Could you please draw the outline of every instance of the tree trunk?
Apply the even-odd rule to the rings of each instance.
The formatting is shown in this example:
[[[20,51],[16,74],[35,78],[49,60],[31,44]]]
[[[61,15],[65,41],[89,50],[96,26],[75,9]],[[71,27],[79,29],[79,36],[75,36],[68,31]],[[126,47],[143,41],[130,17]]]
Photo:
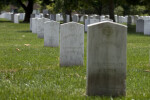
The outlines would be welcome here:
[[[33,7],[34,3],[33,0],[28,0],[27,10],[26,8],[25,13],[25,18],[23,22],[30,22],[30,15],[31,15],[33,11]]]
[[[67,12],[69,13],[67,13],[70,17],[70,21],[72,21],[72,11],[71,10]]]
[[[23,22],[28,22],[26,23],[30,22],[30,15],[33,13],[28,10],[25,10],[25,18]]]
[[[23,2],[20,0],[18,0],[18,1],[21,6],[25,11],[25,18],[23,22],[28,22],[26,23],[30,22],[30,15],[32,14],[33,8],[33,4],[34,4],[33,0],[28,0],[28,3],[26,7],[24,3],[23,5]]]
[[[109,0],[109,13],[110,19],[112,19],[115,23],[114,12],[114,0]]]

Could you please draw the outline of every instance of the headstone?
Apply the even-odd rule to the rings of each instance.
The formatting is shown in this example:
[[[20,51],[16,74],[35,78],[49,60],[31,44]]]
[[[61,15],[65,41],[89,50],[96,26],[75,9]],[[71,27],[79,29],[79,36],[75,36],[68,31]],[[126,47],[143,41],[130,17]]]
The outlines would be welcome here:
[[[35,14],[35,18],[42,18],[43,16],[43,14]]]
[[[60,14],[56,14],[56,21],[60,22]]]
[[[105,19],[105,16],[101,15],[103,16],[100,16],[100,21]]]
[[[106,18],[102,20],[101,19],[101,23],[103,21],[109,21],[113,22],[113,20]]]
[[[15,14],[14,17],[14,23],[19,23],[19,14]]]
[[[90,24],[96,23],[101,21],[98,19],[90,19]]]
[[[14,22],[14,14],[11,14],[11,21]]]
[[[49,10],[48,9],[44,9],[43,11],[43,15],[48,14],[49,14]]]
[[[96,19],[100,19],[100,16],[98,15],[93,15],[93,18]]]
[[[83,23],[85,23],[85,19],[89,18],[88,17],[88,15],[83,15]]]
[[[44,46],[53,47],[59,47],[59,28],[60,30],[59,26],[60,28],[60,23],[53,21],[48,21],[44,23]]]
[[[142,19],[138,19],[136,23],[136,32],[140,32],[143,33],[144,31],[144,20]]]
[[[32,18],[32,33],[37,34],[37,18]]]
[[[23,21],[25,17],[25,13],[20,13],[19,21],[20,20],[22,20]]]
[[[123,25],[112,22],[108,22],[106,21],[107,22],[102,22],[88,25],[87,50],[87,92],[86,92],[88,96],[125,96],[126,92],[126,45],[127,39],[126,41],[127,33],[127,27]]]
[[[135,25],[138,19],[138,15],[134,15],[133,18],[133,22]]]
[[[78,14],[74,14],[73,17],[73,22],[78,22],[79,20],[79,15]]]
[[[62,23],[60,30],[60,66],[72,66],[77,65],[81,66],[83,65],[84,55],[84,25],[76,23],[77,22],[71,22],[63,24]]]
[[[128,20],[127,24],[130,25],[134,24],[133,23],[133,16],[129,15],[131,16],[128,16]]]
[[[49,14],[44,14],[43,17],[45,18],[49,18]]]
[[[60,14],[60,21],[63,21],[63,16],[64,15]]]
[[[85,29],[85,32],[87,32],[87,25],[91,24],[90,23],[90,19],[88,18],[89,19],[85,19],[85,25],[84,23],[85,27],[84,25]]]
[[[50,14],[50,20],[56,21],[56,14]]]
[[[113,16],[115,17],[115,22],[118,23],[118,16],[117,15]]]
[[[32,18],[35,18],[35,14],[31,14],[30,17],[30,31],[32,31]]]
[[[44,38],[44,22],[49,21],[50,21],[50,19],[44,18],[38,18],[37,21],[37,37],[40,38]]]
[[[109,19],[111,17],[108,15],[104,15],[106,16],[104,17]]]
[[[37,10],[33,10],[32,14],[37,14]]]
[[[66,21],[67,23],[70,22],[70,15],[66,15]]]
[[[146,20],[144,20],[144,35],[150,35],[150,19]]]
[[[41,12],[38,10],[33,10],[32,14],[39,14]]]
[[[93,19],[93,16],[88,16],[89,19]]]

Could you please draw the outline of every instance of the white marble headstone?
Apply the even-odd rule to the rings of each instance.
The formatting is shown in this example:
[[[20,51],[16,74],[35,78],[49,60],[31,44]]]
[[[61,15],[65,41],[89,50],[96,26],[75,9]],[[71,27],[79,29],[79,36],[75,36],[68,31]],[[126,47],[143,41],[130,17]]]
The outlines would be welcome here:
[[[144,20],[144,35],[150,35],[150,19],[148,20]]]
[[[81,66],[83,65],[84,55],[84,25],[74,22],[68,22],[70,23],[63,24],[61,25],[60,32],[60,66],[72,66],[77,65]]]
[[[60,19],[60,14],[56,14],[56,21],[58,21],[59,23]]]
[[[108,21],[110,22],[104,21],[106,22],[101,22],[93,24],[88,25],[87,48],[87,95],[90,96],[124,96],[126,93],[126,45],[127,39],[126,41],[127,33],[127,27],[124,25],[119,24],[112,22]]]
[[[48,21],[44,23],[44,46],[53,47],[59,47],[59,37],[60,23],[59,23],[55,21]]]
[[[49,21],[50,21],[50,19],[44,18],[38,18],[37,21],[37,37],[40,38],[44,38],[44,22]]]
[[[32,33],[36,34],[37,32],[37,18],[32,18],[31,22],[32,20]]]
[[[20,15],[19,14],[15,14],[14,17],[14,23],[19,23],[19,17]]]
[[[144,31],[144,20],[142,19],[138,19],[136,23],[136,32],[140,32],[143,33]]]

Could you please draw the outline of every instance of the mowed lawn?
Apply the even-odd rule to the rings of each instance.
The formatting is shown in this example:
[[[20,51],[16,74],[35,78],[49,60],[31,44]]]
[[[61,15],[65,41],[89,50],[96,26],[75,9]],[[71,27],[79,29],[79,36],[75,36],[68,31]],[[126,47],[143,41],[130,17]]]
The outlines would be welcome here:
[[[127,48],[127,67],[126,90],[126,97],[119,97],[115,98],[109,97],[90,97],[86,96],[86,54],[87,38],[87,34],[85,34],[85,47],[84,66],[62,67],[59,66],[59,48],[44,47],[44,39],[38,39],[36,34],[31,33],[29,30],[29,24],[19,23],[21,24],[15,24],[5,20],[0,19],[0,100],[114,100],[150,100],[150,36],[145,36],[141,33],[135,33],[135,26],[128,27]]]

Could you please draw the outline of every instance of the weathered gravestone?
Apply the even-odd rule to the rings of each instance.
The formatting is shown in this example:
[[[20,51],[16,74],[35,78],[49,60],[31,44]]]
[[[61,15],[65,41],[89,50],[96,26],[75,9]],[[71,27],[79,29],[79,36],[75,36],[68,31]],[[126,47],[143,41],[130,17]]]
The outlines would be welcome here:
[[[100,19],[100,16],[98,15],[93,15],[93,18],[96,19]]]
[[[118,16],[117,15],[113,16],[115,17],[115,22],[118,23]]]
[[[43,15],[49,14],[49,10],[48,9],[44,9],[43,11]]]
[[[25,13],[20,13],[19,20],[22,20],[23,21],[25,17]]]
[[[77,22],[68,22],[70,23],[63,24],[61,25],[60,32],[60,66],[70,66],[79,65],[83,65],[84,53],[84,25],[76,23]]]
[[[83,15],[83,23],[85,23],[85,19],[89,18],[88,17],[88,15]]]
[[[32,31],[32,18],[35,18],[35,14],[31,14],[30,17],[30,31]]]
[[[101,21],[98,19],[90,19],[90,24],[97,23]]]
[[[138,19],[136,25],[136,32],[140,32],[145,34],[143,35],[150,35],[150,20]]]
[[[84,23],[85,27],[85,32],[87,32],[87,25],[90,24],[90,19],[88,18],[86,19],[85,20],[85,25]]]
[[[148,20],[144,20],[144,35],[150,35],[150,19]]]
[[[78,14],[74,14],[73,16],[73,20],[72,18],[73,22],[78,22],[79,20],[79,15]]]
[[[14,22],[14,14],[11,14],[11,21]]]
[[[60,30],[59,26],[60,28],[60,23],[53,21],[48,21],[44,23],[44,46],[53,47],[59,47],[59,28]]]
[[[100,21],[104,20],[105,18],[106,17],[102,15],[101,17],[100,15]]]
[[[50,21],[50,19],[44,18],[38,18],[37,21],[37,37],[40,38],[44,38],[44,22],[49,21]]]
[[[134,15],[133,18],[133,22],[135,25],[139,17],[138,15]]]
[[[19,23],[19,14],[15,14],[14,17],[14,23]]]
[[[136,23],[136,32],[140,32],[143,33],[144,31],[144,20],[142,19],[138,19]]]
[[[127,23],[128,25],[132,25],[133,23],[133,16],[129,15],[131,16],[128,16]]]
[[[36,14],[35,17],[38,18],[43,18],[43,14]]]
[[[98,19],[91,19],[87,18],[89,19],[85,19],[85,32],[87,32],[87,25],[99,22],[101,21]]]
[[[66,15],[66,22],[70,22],[70,15]]]
[[[87,56],[87,95],[92,96],[96,96],[94,95],[101,96],[121,96],[126,94],[126,47],[127,27],[123,25],[111,22],[109,22],[105,21],[107,22],[102,22],[88,25],[88,29]]]
[[[60,19],[60,14],[56,14],[56,21],[58,21],[59,23]]]
[[[37,18],[32,18],[32,33],[35,33],[36,35],[37,31]]]
[[[49,18],[50,15],[48,14],[44,14],[43,17],[45,18]]]
[[[56,21],[56,14],[50,14],[50,20]]]

